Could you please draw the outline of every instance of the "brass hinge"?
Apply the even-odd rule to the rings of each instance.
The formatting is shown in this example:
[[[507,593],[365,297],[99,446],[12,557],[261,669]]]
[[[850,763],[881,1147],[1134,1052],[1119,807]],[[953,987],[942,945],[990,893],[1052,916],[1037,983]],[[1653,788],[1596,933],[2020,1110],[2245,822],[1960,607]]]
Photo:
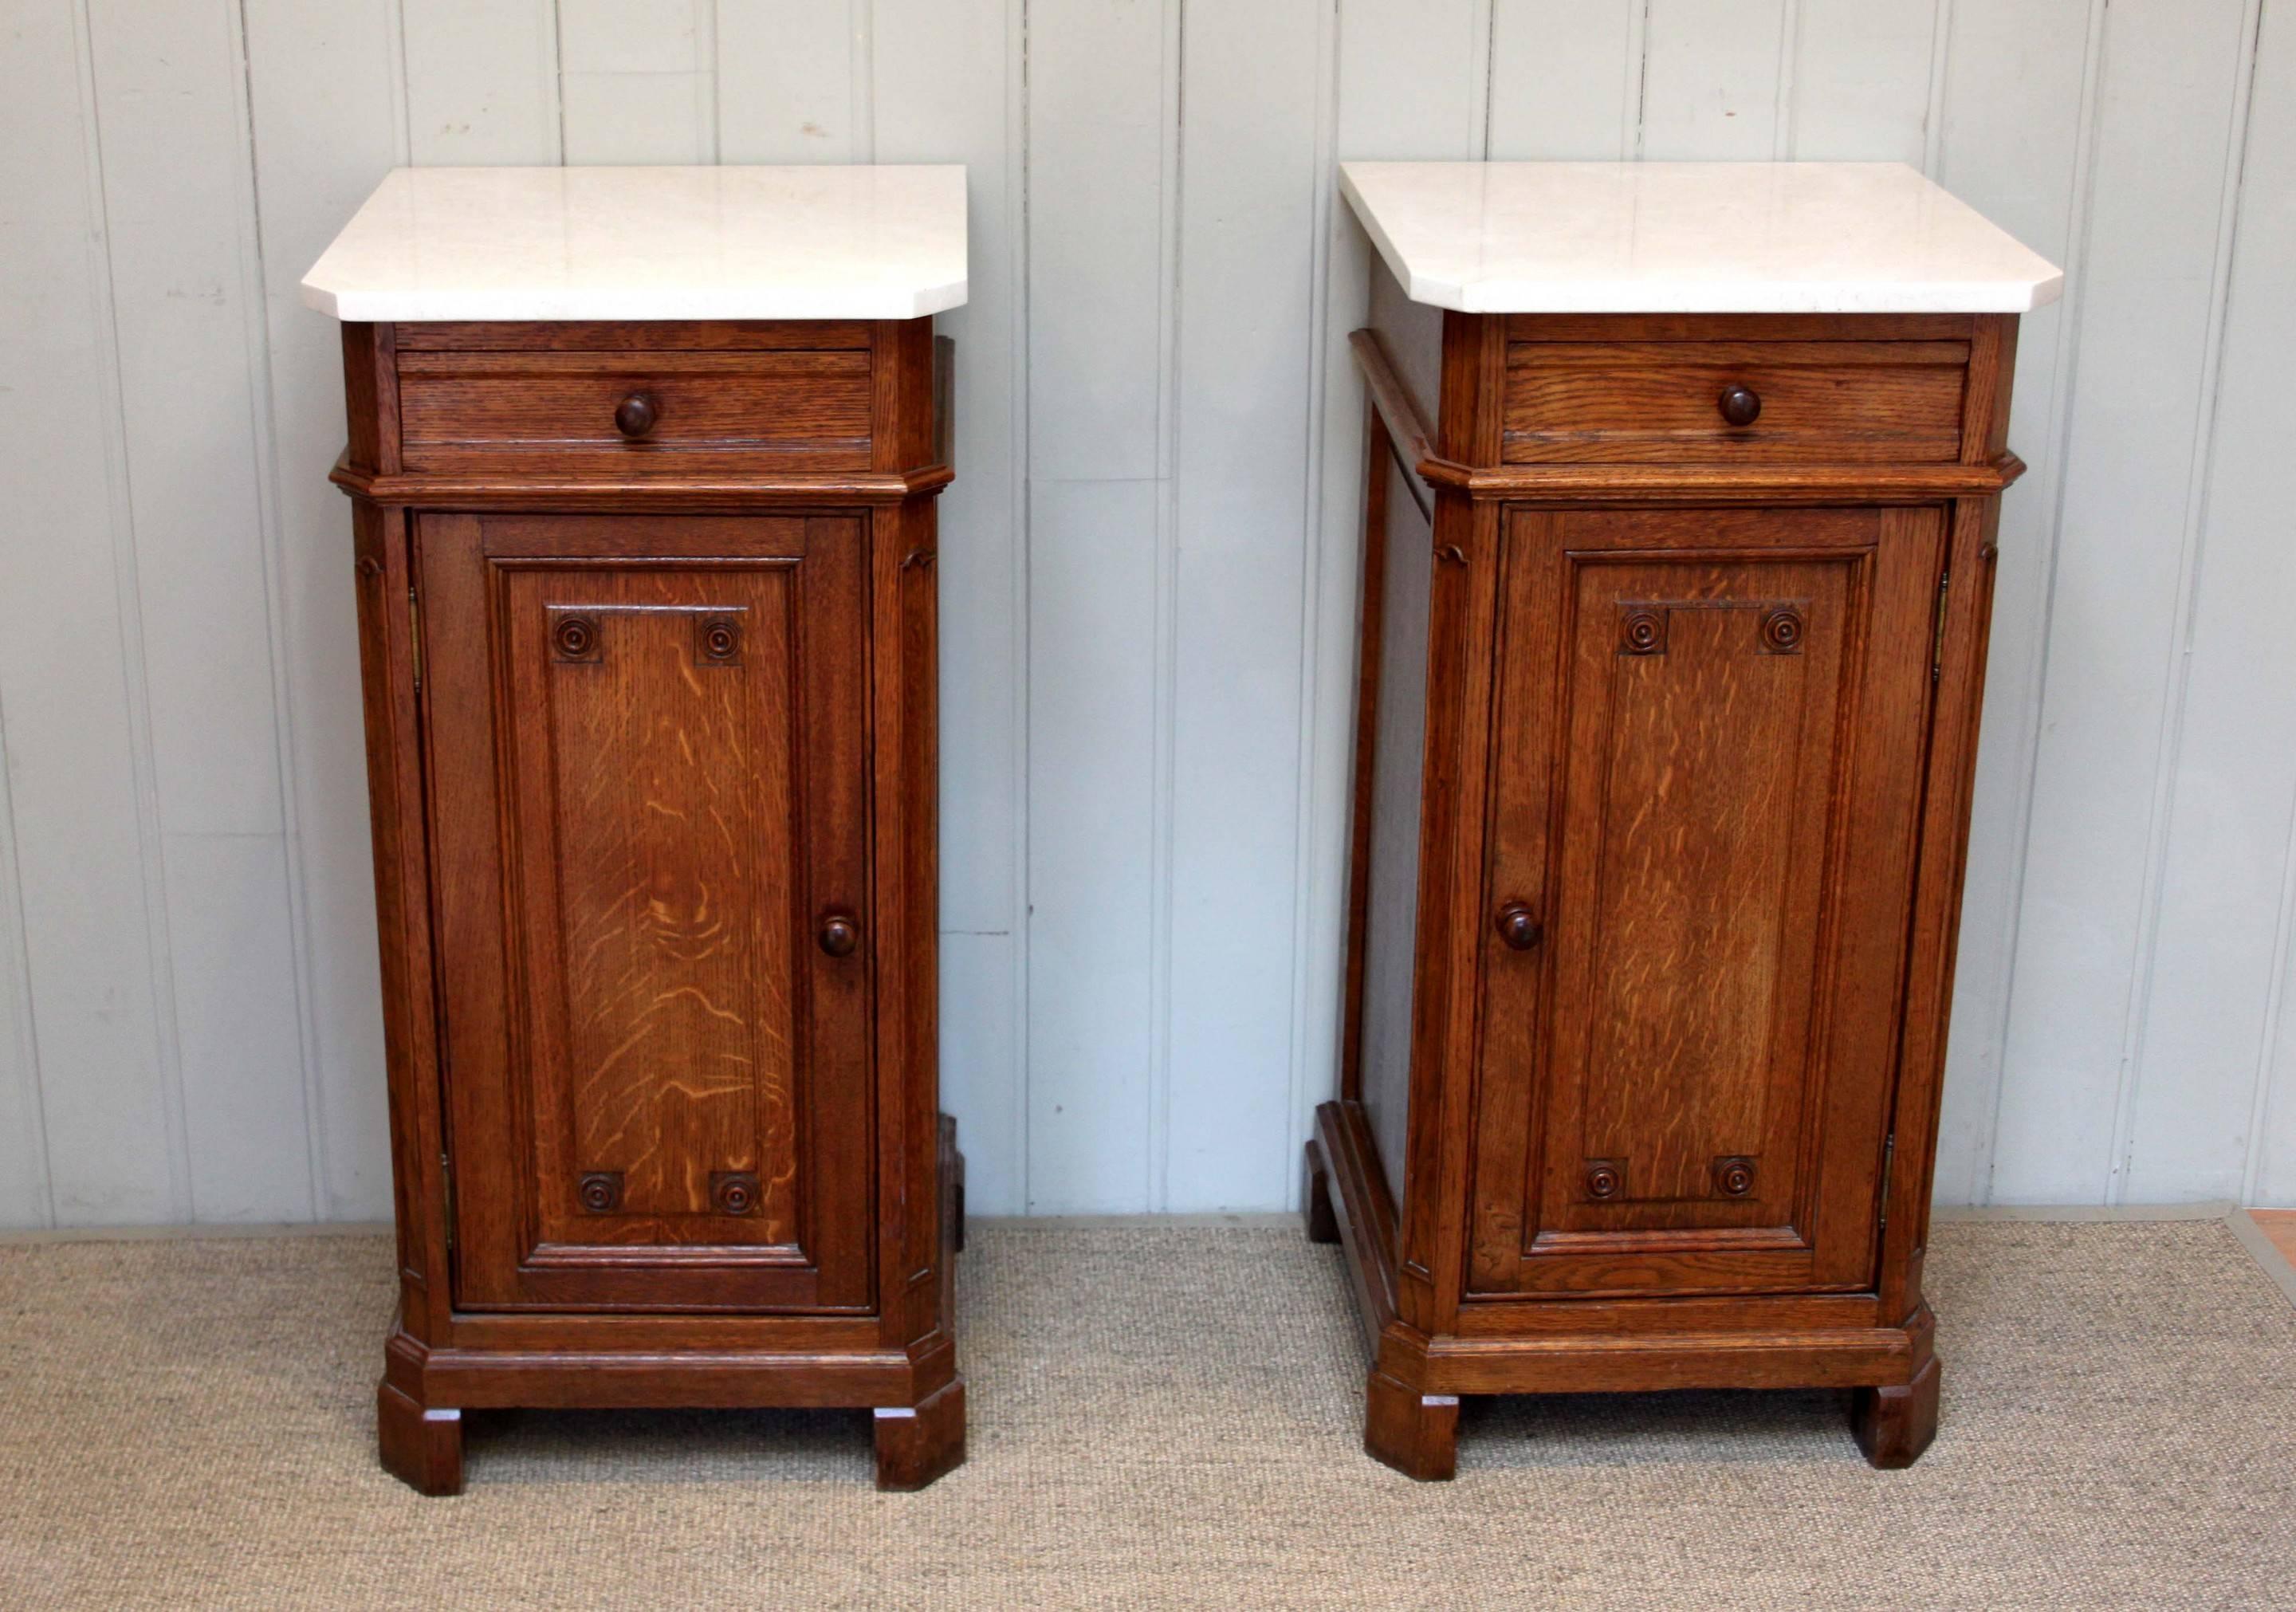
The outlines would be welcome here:
[[[422,686],[422,637],[420,603],[417,590],[410,584],[408,593],[411,660],[414,691],[419,695]]]
[[[445,1212],[445,1239],[447,1249],[451,1253],[455,1246],[456,1207],[455,1181],[451,1156],[442,1151],[439,1161],[444,1189]]]
[[[1951,577],[1948,569],[1941,573],[1936,601],[1931,675],[1933,684],[1940,681],[1941,677],[1947,621],[1948,596]]]

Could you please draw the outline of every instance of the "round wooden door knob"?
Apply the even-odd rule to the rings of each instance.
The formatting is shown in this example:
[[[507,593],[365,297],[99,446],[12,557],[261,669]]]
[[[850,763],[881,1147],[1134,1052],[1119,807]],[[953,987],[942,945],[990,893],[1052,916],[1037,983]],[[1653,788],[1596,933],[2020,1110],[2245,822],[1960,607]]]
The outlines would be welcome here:
[[[644,437],[652,430],[659,418],[658,405],[649,394],[638,391],[624,398],[615,410],[614,421],[617,430],[627,438],[634,439]]]
[[[843,914],[832,914],[823,921],[819,935],[819,943],[822,950],[830,956],[840,958],[851,955],[857,949],[858,942],[858,929],[857,922],[850,917]]]
[[[1498,936],[1510,949],[1526,951],[1537,945],[1543,936],[1543,929],[1528,904],[1521,902],[1511,902],[1501,907],[1496,916],[1495,926]]]
[[[1743,385],[1734,384],[1724,389],[1717,403],[1723,416],[1729,425],[1741,428],[1751,425],[1759,417],[1763,404],[1758,394]]]

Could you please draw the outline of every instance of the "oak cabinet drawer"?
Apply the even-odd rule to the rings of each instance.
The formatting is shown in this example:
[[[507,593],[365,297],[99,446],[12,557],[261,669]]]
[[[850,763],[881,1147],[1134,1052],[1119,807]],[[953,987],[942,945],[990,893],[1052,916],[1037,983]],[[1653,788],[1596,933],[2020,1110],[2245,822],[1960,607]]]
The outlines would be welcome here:
[[[1957,459],[1968,344],[1958,341],[1684,341],[1657,342],[1517,341],[1509,345],[1502,451],[1505,462],[1937,462]]]
[[[871,356],[867,350],[713,352],[656,350],[612,352],[402,350],[397,356],[403,458],[410,471],[531,469],[573,473],[736,471],[767,461],[776,470],[865,470],[870,461]]]

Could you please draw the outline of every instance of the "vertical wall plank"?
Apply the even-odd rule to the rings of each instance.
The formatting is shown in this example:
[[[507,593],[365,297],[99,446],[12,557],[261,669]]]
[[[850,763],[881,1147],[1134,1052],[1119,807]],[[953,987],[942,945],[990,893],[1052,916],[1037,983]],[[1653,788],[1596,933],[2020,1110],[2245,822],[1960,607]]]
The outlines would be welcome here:
[[[2272,1102],[2274,1018],[2285,1016],[2292,839],[2296,807],[2296,640],[2285,630],[2289,599],[2296,594],[2296,544],[2286,540],[2296,503],[2296,409],[2287,382],[2296,365],[2296,305],[2287,278],[2296,258],[2296,17],[2266,5],[2256,61],[2225,322],[2202,536],[2204,547],[2188,651],[2188,681],[2142,1060],[2136,1079],[2128,1200],[2296,1196],[2296,1180],[2269,1166],[2296,1161],[2296,1088]]]
[[[1644,0],[1494,0],[1488,153],[1493,160],[1611,160],[1632,157],[1640,101]]]
[[[1233,0],[1189,11],[1181,69],[1188,99],[1182,135],[1176,413],[1185,424],[1177,446],[1177,586],[1176,599],[1169,1133],[1164,1205],[1178,1210],[1283,1203],[1293,1175],[1291,1079],[1299,798],[1308,398],[1317,164],[1318,0]]]
[[[2125,1125],[2131,1027],[2175,636],[2187,556],[2188,480],[2203,399],[2232,86],[2244,49],[2241,0],[2177,6],[2108,8],[2084,275],[2080,360],[2071,402],[2066,478],[2008,1040],[1993,1191],[2004,1202],[2102,1201],[2117,1198],[2116,1135]]]
[[[553,164],[561,159],[557,5],[551,0],[400,0],[405,49],[406,114],[411,160],[416,166]]]
[[[1794,22],[1787,156],[1800,160],[1898,160],[1920,166],[1926,152],[1933,51],[1941,0],[1800,0]]]
[[[1774,154],[1789,0],[1647,0],[1644,71],[1639,154],[1652,160],[1769,160]]]
[[[1016,127],[1020,72],[1017,0],[877,0],[873,33],[876,157],[886,162],[964,162],[967,168],[970,297],[965,306],[939,316],[936,328],[955,342],[955,482],[940,500],[938,577],[940,601],[942,1059],[944,1106],[957,1117],[969,1168],[969,1199],[981,1213],[1014,1214],[1023,1209],[1027,1119],[1020,1012],[1023,757],[1020,747],[1027,578],[1021,520],[1025,487],[1020,405],[1025,337]]]
[[[1135,480],[1035,482],[1031,495],[1028,1048],[1029,1100],[1028,1208],[1034,1213],[1136,1212],[1149,1204],[1152,926],[1155,771],[1151,737],[1156,725],[1157,483]]]
[[[1492,29],[1490,5],[1472,0],[1429,0],[1424,4],[1398,4],[1386,3],[1343,8],[1337,46],[1339,157],[1371,160],[1463,160],[1482,155],[1486,129],[1475,113],[1485,102],[1472,79],[1479,35]]]
[[[1103,8],[1035,8],[1029,12],[1029,716],[1028,1018],[1030,1207],[1045,1213],[1144,1208],[1163,1114],[1155,1098],[1163,824],[1161,741],[1167,623],[1165,403],[1170,311],[1171,11],[1152,0],[1127,0]]]
[[[151,947],[142,790],[133,757],[143,739],[133,707],[125,602],[132,597],[129,538],[104,259],[102,164],[73,4],[44,0],[12,13],[9,50],[0,55],[0,141],[11,153],[0,255],[0,425],[11,447],[0,464],[0,506],[8,511],[10,540],[0,544],[0,709],[4,715],[16,855],[55,1216],[62,1224],[103,1224],[176,1219],[186,1213],[178,1139],[171,1122]]]
[[[1169,296],[1163,226],[1165,145],[1162,10],[1156,0],[1120,0],[1109,7],[1032,9],[1029,41],[1029,159],[1031,475],[1037,479],[1151,479],[1161,474],[1159,427],[1163,371],[1161,317]]]
[[[2086,194],[2100,0],[2015,0],[2014,4],[1955,5],[1946,50],[1936,178],[2021,240],[2069,271],[2065,298],[2021,319],[2010,440],[2030,471],[2005,496],[1999,527],[1994,618],[1964,893],[1936,1183],[1940,1203],[1988,1202],[2026,833],[2030,824],[2050,580],[2054,573],[2063,472],[2062,445],[2075,342],[2074,320],[2087,292],[2079,222]]]
[[[1028,54],[1030,630],[1029,937],[1029,1207],[1041,1210],[1152,1208],[1162,1191],[1168,1095],[1171,569],[1169,454],[1177,27],[1180,0],[1129,0],[1104,12],[1029,10]],[[1096,709],[1125,713],[1127,719],[1088,726],[1078,718]],[[1094,634],[1087,646],[1054,618],[1072,616]]]
[[[373,1220],[390,1214],[383,1055],[351,565],[349,510],[325,477],[343,443],[344,421],[339,331],[333,321],[302,307],[297,288],[305,271],[391,166],[406,160],[395,5],[385,0],[311,6],[296,0],[243,0],[262,246],[276,502],[283,534],[285,645],[293,737],[292,772],[317,1058],[324,1218]]]
[[[563,160],[570,164],[693,164],[717,160],[718,109],[710,52],[714,37],[711,0],[558,0],[558,45]]]
[[[718,12],[720,160],[735,164],[870,161],[871,131],[864,122],[871,109],[854,96],[855,8],[866,13],[871,0],[720,0]],[[976,6],[955,4],[922,10],[911,0],[887,0],[878,34],[898,53],[920,37],[938,39],[970,64],[973,40],[1003,38],[1002,15],[986,37],[976,31],[986,23]],[[905,72],[886,88],[934,98],[934,92]],[[890,113],[917,127],[914,115],[889,97],[884,103]],[[961,19],[975,25],[963,38],[950,38],[948,23]],[[954,80],[962,71],[953,60],[947,70]]]
[[[89,0],[87,11],[105,182],[109,243],[142,654],[161,840],[193,1216],[203,1221],[308,1219],[316,1207],[280,769],[282,738],[275,700],[266,517],[259,482],[253,326],[262,320],[259,285],[241,257],[248,145],[231,86],[241,70],[233,13],[205,0],[153,4]]]

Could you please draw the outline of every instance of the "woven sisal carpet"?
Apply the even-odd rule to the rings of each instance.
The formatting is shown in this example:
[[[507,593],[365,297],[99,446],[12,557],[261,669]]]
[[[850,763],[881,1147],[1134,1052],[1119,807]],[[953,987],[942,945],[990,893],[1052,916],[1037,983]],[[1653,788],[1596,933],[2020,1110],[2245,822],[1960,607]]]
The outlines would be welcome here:
[[[1929,1271],[1946,1371],[1942,1432],[1920,1466],[1878,1475],[1856,1454],[1836,1395],[1816,1393],[1468,1402],[1456,1482],[1419,1486],[1369,1462],[1357,1449],[1362,1359],[1336,1253],[1273,1229],[978,1227],[960,1276],[972,1428],[970,1465],[921,1495],[876,1494],[859,1413],[504,1413],[472,1419],[466,1496],[420,1501],[375,1468],[369,1415],[391,1286],[386,1243],[368,1237],[0,1246],[0,1608],[618,1608],[1043,1607],[2222,1608],[2296,1606],[2296,1313],[2218,1222],[2141,1224],[1966,1223],[1939,1226]]]

